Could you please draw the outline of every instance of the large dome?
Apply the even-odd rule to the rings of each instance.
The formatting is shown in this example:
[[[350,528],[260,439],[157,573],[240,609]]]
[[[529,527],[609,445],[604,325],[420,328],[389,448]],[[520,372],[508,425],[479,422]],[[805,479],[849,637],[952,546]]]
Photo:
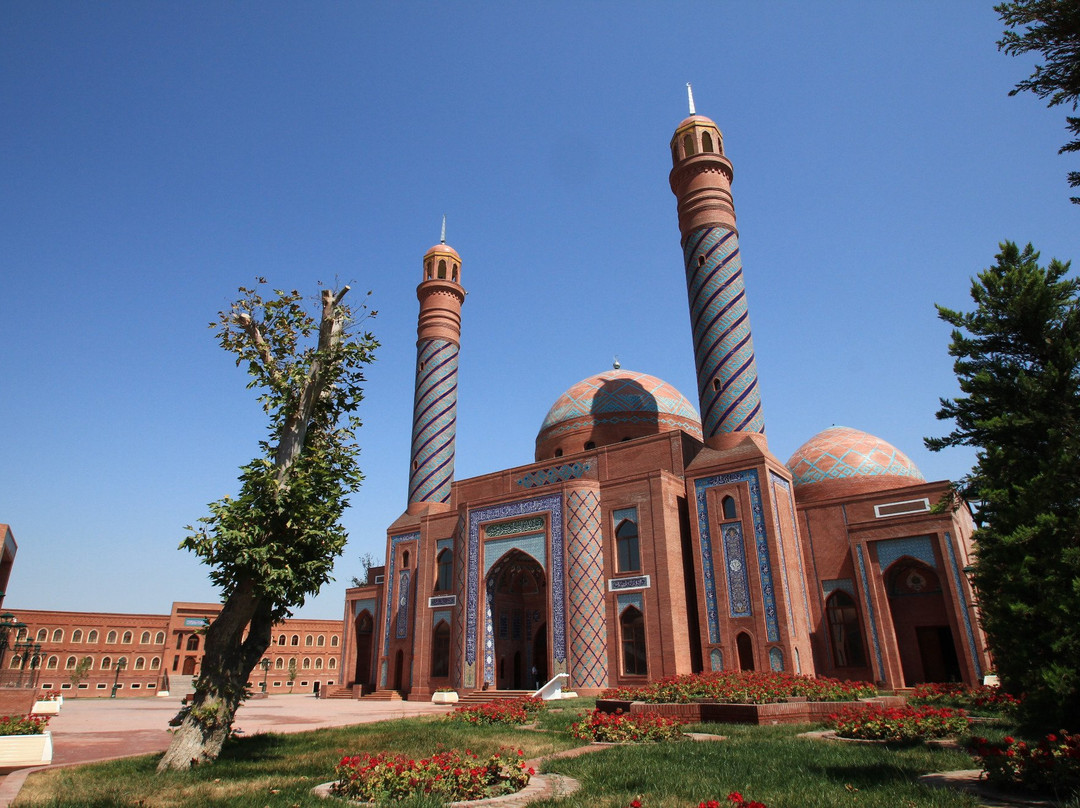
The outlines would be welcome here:
[[[619,369],[615,369],[582,380],[563,393],[552,406],[544,420],[536,440],[536,459],[540,460],[680,428],[700,440],[702,436],[699,416],[692,404],[674,387],[651,375]]]
[[[918,484],[926,481],[921,472],[906,455],[888,442],[862,431],[846,427],[834,426],[820,432],[801,446],[787,462],[799,499],[819,499],[842,495],[863,493]]]

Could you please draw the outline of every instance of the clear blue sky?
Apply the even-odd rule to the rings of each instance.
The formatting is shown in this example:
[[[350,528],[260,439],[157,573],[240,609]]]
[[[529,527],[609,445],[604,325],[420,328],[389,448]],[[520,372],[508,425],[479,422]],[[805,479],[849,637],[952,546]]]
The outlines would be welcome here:
[[[361,441],[367,481],[344,518],[351,537],[333,582],[299,614],[340,618],[345,585],[366,551],[382,558],[386,527],[405,506],[420,258],[448,216],[448,240],[462,255],[465,288],[456,474],[465,477],[531,462],[535,434],[550,404],[572,383],[608,368],[615,353],[626,368],[658,375],[694,399],[696,391],[674,198],[668,188],[669,138],[686,111],[684,84],[693,81],[698,110],[718,121],[735,168],[734,191],[768,437],[780,459],[832,423],[864,429],[906,450],[930,479],[957,478],[971,465],[968,452],[926,453],[920,439],[946,429],[933,419],[939,396],[955,393],[945,326],[935,318],[934,302],[967,308],[969,277],[991,263],[1000,240],[1032,241],[1047,258],[1080,259],[1080,209],[1067,201],[1064,112],[1007,92],[1034,64],[996,51],[1001,26],[989,2],[665,2],[511,3],[44,2],[0,4],[0,410],[3,426],[0,521],[11,523],[20,546],[6,607],[163,612],[173,600],[215,600],[205,569],[176,545],[212,499],[235,492],[237,468],[255,454],[265,421],[242,372],[216,345],[207,324],[254,275],[316,294],[318,280],[371,290],[382,348],[369,372]]]

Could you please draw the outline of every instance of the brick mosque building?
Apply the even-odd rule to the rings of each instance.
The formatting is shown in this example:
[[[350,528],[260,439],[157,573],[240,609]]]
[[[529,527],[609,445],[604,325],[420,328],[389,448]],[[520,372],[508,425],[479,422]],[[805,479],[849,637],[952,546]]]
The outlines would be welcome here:
[[[950,493],[948,481],[927,482],[908,457],[885,441],[852,428],[832,427],[812,437],[785,463],[770,453],[764,430],[731,189],[733,170],[716,123],[694,111],[677,126],[670,146],[698,384],[696,405],[657,377],[616,367],[572,385],[551,407],[537,435],[534,462],[461,481],[453,478],[461,309],[465,298],[461,256],[442,239],[422,260],[414,414],[407,510],[388,528],[385,566],[372,570],[367,585],[347,590],[341,680],[356,695],[382,689],[425,700],[437,689],[520,689],[565,673],[568,687],[583,694],[693,671],[776,670],[876,681],[891,689],[944,679],[978,683],[990,661],[965,568],[970,564],[972,520],[966,504],[936,508]]]

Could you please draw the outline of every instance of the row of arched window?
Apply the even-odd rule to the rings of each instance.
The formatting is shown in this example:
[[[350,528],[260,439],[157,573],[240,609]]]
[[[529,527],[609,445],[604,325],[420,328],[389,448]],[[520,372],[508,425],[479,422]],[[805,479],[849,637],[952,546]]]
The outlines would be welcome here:
[[[427,280],[437,277],[439,279],[447,279],[448,275],[448,268],[446,259],[439,259],[437,269],[433,259],[428,259],[425,266]],[[455,282],[458,282],[458,276],[459,266],[456,262],[452,262],[449,272],[449,279]]]
[[[48,628],[39,628],[36,633],[34,639],[38,643],[48,642],[59,643],[64,642],[65,636],[64,629],[60,628],[52,629],[51,634]],[[93,629],[85,632],[81,629],[73,629],[70,639],[70,643],[84,643],[93,644],[99,642],[99,630]],[[118,642],[127,645],[133,644],[134,632],[130,630],[124,631],[122,635],[116,630],[109,630],[106,635],[105,644],[114,644]],[[151,631],[141,631],[139,643],[144,645],[151,644],[160,645],[165,642],[165,631],[157,631],[151,642]],[[21,631],[19,639],[25,638],[26,634]]]
[[[104,656],[96,663],[99,670],[110,670],[123,659],[125,667],[129,667],[133,670],[158,670],[161,665],[160,657],[152,657],[148,660],[141,656],[137,657],[129,664],[126,657],[119,657],[115,661],[109,656]],[[47,670],[60,670],[60,658],[56,655],[51,655],[43,660],[43,667]],[[74,670],[80,662],[76,656],[72,655],[66,658],[62,667],[66,670]],[[25,665],[21,655],[16,654],[11,659],[10,668],[15,669],[22,668],[29,664],[29,659]],[[95,658],[87,655],[83,660],[88,660],[87,670],[93,670],[95,666]]]
[[[304,639],[304,647],[324,647],[326,644],[326,638],[324,634],[315,635],[307,634]],[[296,634],[289,635],[281,634],[276,638],[276,645],[281,646],[292,645],[290,646],[300,646],[300,635]],[[331,634],[329,642],[330,647],[337,647],[339,644],[339,637]]]
[[[677,161],[683,158],[693,156],[698,153],[722,153],[720,145],[714,143],[711,133],[706,130],[695,130],[700,132],[701,136],[700,143],[694,136],[694,131],[686,133],[681,140],[682,154],[679,149],[680,141],[672,142],[672,152],[673,160]]]
[[[320,656],[313,659],[309,657],[304,657],[300,662],[299,667],[303,670],[307,670],[311,669],[320,670],[324,668],[324,660]],[[274,660],[273,666],[275,670],[282,670],[287,668],[288,663],[286,658],[278,656]],[[337,658],[331,657],[325,663],[325,667],[330,670],[335,670],[337,667]]]

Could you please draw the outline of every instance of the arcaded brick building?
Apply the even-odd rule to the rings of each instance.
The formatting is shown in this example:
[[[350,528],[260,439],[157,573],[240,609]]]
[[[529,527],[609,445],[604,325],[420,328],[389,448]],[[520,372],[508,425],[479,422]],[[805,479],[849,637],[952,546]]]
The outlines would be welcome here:
[[[112,695],[114,686],[116,696],[148,696],[163,690],[181,696],[191,691],[191,678],[199,673],[203,653],[205,625],[220,611],[220,604],[174,602],[168,614],[135,614],[14,609],[13,615],[25,625],[11,639],[12,645],[2,663],[4,681],[35,680],[39,689],[86,697]],[[341,621],[290,618],[273,628],[271,645],[263,656],[270,663],[265,671],[257,666],[249,679],[253,691],[259,691],[265,680],[267,693],[314,692],[339,683]],[[14,645],[29,641],[40,647],[28,654]],[[74,676],[81,660],[90,660],[83,677]],[[294,659],[296,675],[290,688],[290,662]]]
[[[373,570],[366,585],[347,590],[341,679],[355,693],[392,689],[421,700],[440,687],[518,689],[566,673],[569,688],[583,693],[700,670],[765,669],[873,680],[895,688],[932,680],[980,681],[989,660],[965,568],[970,564],[972,521],[967,506],[935,508],[951,492],[948,482],[927,482],[907,457],[889,443],[857,430],[835,426],[813,437],[785,463],[771,454],[766,440],[730,184],[733,173],[717,124],[691,111],[669,142],[698,382],[697,406],[657,377],[616,368],[576,383],[553,404],[538,433],[534,462],[466,480],[454,480],[455,422],[463,283],[461,256],[443,241],[425,253],[422,263],[414,415],[407,510],[388,529],[385,567]]]

